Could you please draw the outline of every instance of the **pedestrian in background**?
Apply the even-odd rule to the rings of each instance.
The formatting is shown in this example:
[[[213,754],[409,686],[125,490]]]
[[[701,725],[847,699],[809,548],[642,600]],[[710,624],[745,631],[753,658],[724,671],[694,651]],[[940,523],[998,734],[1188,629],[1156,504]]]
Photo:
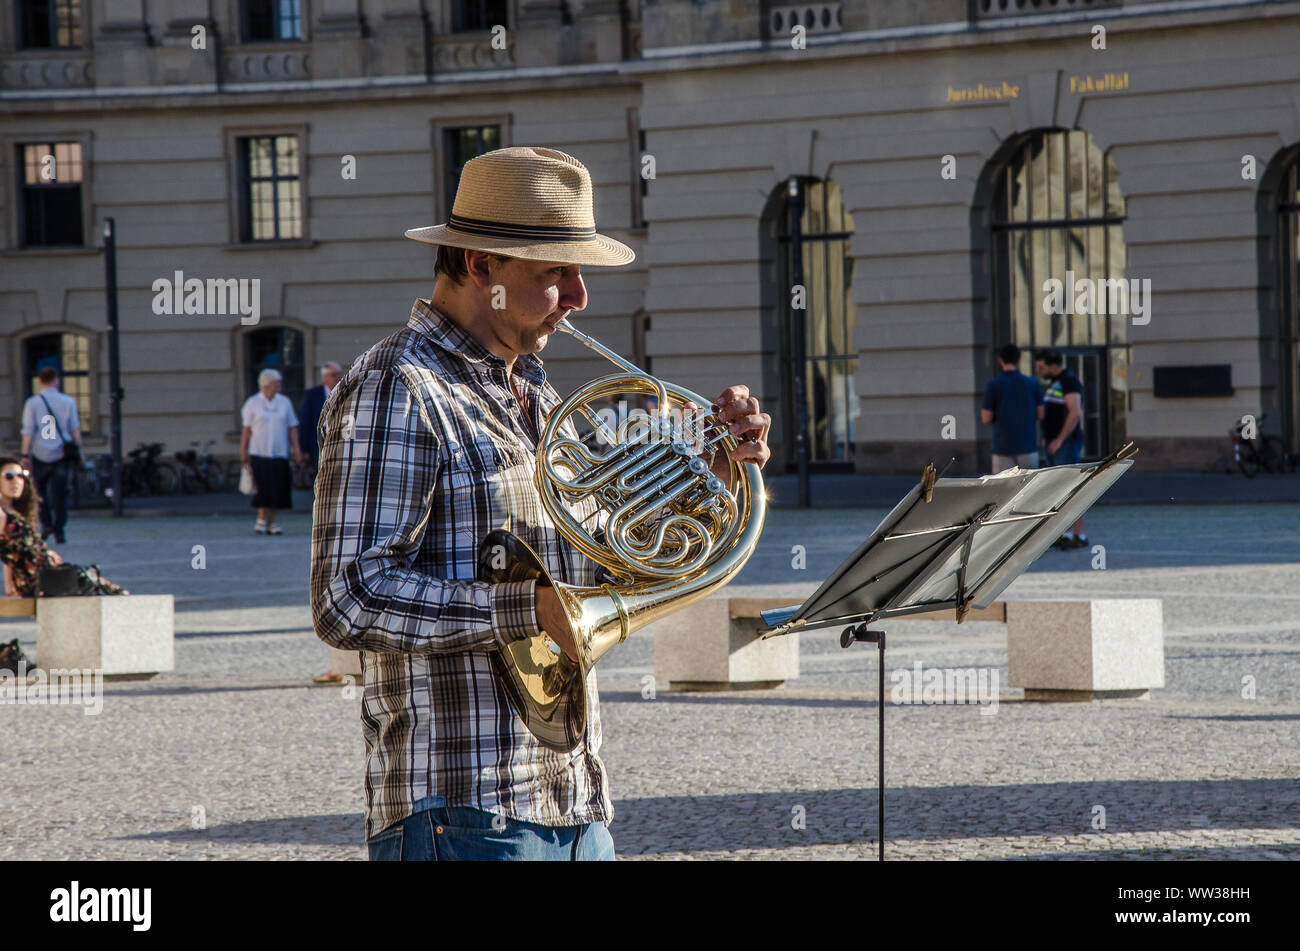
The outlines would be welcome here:
[[[305,394],[298,414],[301,422],[301,431],[300,440],[303,454],[313,465],[318,458],[317,426],[325,401],[342,376],[342,367],[337,363],[329,361],[320,365],[321,384],[308,389]]]
[[[66,542],[67,496],[71,462],[80,458],[81,442],[80,422],[75,400],[59,391],[59,376],[55,369],[46,366],[38,373],[40,392],[28,398],[24,406],[21,431],[21,453],[23,464],[31,471],[36,490],[40,498],[40,534],[42,541],[53,533],[58,544]]]
[[[1046,390],[1044,395],[1045,411],[1042,428],[1048,466],[1076,464],[1080,462],[1084,441],[1082,406],[1083,387],[1078,377],[1065,367],[1062,354],[1056,349],[1042,349],[1035,354],[1037,375],[1045,380]],[[1068,531],[1053,546],[1064,549],[1087,547],[1088,543],[1084,528],[1084,519],[1082,515]]]
[[[1038,467],[1038,444],[1037,421],[1044,419],[1044,398],[1037,380],[1020,372],[1018,368],[1021,352],[1018,346],[1009,343],[999,350],[1000,374],[989,381],[985,389],[981,411],[981,423],[993,426],[992,453],[992,471],[996,473],[1014,467],[1029,469]]]
[[[292,475],[289,463],[290,451],[295,462],[301,466],[303,458],[299,443],[299,422],[289,399],[280,393],[282,377],[275,369],[264,369],[258,376],[259,392],[249,397],[242,409],[241,463],[251,467],[256,488],[251,504],[259,510],[254,533],[280,535],[282,531],[275,521],[276,511],[292,509]]]
[[[41,589],[41,570],[66,565],[59,553],[47,547],[36,531],[38,499],[29,471],[17,459],[0,457],[0,563],[3,567],[3,592],[6,597],[35,598]],[[99,574],[97,566],[92,570],[72,564],[82,591],[108,595],[130,593]]]
[[[322,384],[311,388],[304,395],[299,414],[302,425],[301,442],[304,454],[313,465],[317,463],[319,456],[317,433],[318,424],[324,403],[342,376],[342,367],[337,363],[328,361],[319,366]],[[331,669],[313,679],[313,683],[342,683],[345,676]]]

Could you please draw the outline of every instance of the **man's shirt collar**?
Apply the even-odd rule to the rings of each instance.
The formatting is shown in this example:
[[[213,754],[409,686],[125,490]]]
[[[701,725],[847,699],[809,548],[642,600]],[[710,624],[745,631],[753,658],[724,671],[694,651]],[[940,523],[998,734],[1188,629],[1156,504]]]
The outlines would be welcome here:
[[[482,345],[476,338],[442,312],[433,306],[429,300],[416,299],[407,325],[430,339],[434,344],[473,363],[483,363],[504,368],[505,361]],[[519,355],[515,362],[515,371],[527,381],[540,385],[546,381],[546,374],[540,359],[531,354]]]

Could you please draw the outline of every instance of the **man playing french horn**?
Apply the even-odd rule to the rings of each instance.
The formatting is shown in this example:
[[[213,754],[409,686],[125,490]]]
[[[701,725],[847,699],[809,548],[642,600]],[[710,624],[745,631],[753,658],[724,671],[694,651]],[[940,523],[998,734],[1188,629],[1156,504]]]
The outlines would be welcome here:
[[[602,586],[618,576],[558,529],[536,479],[539,457],[559,460],[545,467],[565,485],[576,485],[579,449],[573,423],[551,421],[561,403],[537,356],[558,329],[598,346],[562,321],[588,304],[580,267],[627,265],[634,252],[595,231],[590,175],[579,161],[557,150],[520,147],[488,152],[465,165],[448,224],[407,231],[407,237],[439,246],[436,285],[431,300],[416,300],[407,325],[363,354],[333,390],[322,412],[312,547],[311,594],[316,634],[335,648],[362,651],[364,671],[363,728],[367,749],[366,838],[371,860],[613,859],[608,827],[613,811],[600,750],[601,728],[588,617],[600,611],[575,609],[572,591],[595,593],[615,642],[628,635],[631,599]],[[769,417],[744,385],[724,388],[709,412],[685,399],[678,405],[712,419],[711,456],[692,455],[674,438],[672,448],[625,446],[620,457],[626,481],[606,482],[606,498],[620,498],[639,485],[630,473],[654,466],[683,476],[654,490],[686,513],[666,518],[657,538],[670,563],[686,564],[711,543],[691,535],[705,521],[730,522],[723,542],[748,548],[709,584],[725,584],[748,556],[762,523],[761,468],[768,460]],[[561,495],[566,509],[599,540],[610,515],[567,489]],[[524,560],[505,571],[485,551],[489,534],[509,539]],[[634,529],[618,528],[623,549],[649,537],[655,520],[637,517]],[[537,451],[551,431],[563,448],[554,458]],[[748,523],[735,512],[741,495],[758,510]],[[683,394],[652,379],[647,394]],[[530,683],[550,700],[526,702]]]

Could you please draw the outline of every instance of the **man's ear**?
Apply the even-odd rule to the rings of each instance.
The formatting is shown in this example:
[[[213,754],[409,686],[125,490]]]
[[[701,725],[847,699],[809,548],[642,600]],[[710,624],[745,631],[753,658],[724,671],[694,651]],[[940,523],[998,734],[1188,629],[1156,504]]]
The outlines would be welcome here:
[[[477,287],[484,288],[488,287],[490,283],[490,268],[492,261],[492,256],[487,252],[471,249],[465,249],[465,259],[467,274],[470,279]]]

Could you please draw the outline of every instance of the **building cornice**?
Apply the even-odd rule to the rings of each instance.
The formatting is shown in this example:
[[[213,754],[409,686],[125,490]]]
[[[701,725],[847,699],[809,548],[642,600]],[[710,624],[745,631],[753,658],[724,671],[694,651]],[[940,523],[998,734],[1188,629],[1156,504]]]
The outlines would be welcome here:
[[[1170,30],[1249,20],[1300,17],[1300,0],[1169,0],[1142,5],[915,26],[806,37],[807,51],[759,40],[646,50],[641,59],[585,64],[484,69],[426,75],[420,74],[205,84],[28,90],[0,90],[0,99],[12,113],[85,111],[87,107],[152,109],[262,105],[315,102],[384,100],[526,92],[548,89],[634,87],[646,76],[681,71],[807,62],[808,52],[815,49],[824,60],[1041,41],[1077,36],[1080,23],[1120,21],[1129,29]]]

